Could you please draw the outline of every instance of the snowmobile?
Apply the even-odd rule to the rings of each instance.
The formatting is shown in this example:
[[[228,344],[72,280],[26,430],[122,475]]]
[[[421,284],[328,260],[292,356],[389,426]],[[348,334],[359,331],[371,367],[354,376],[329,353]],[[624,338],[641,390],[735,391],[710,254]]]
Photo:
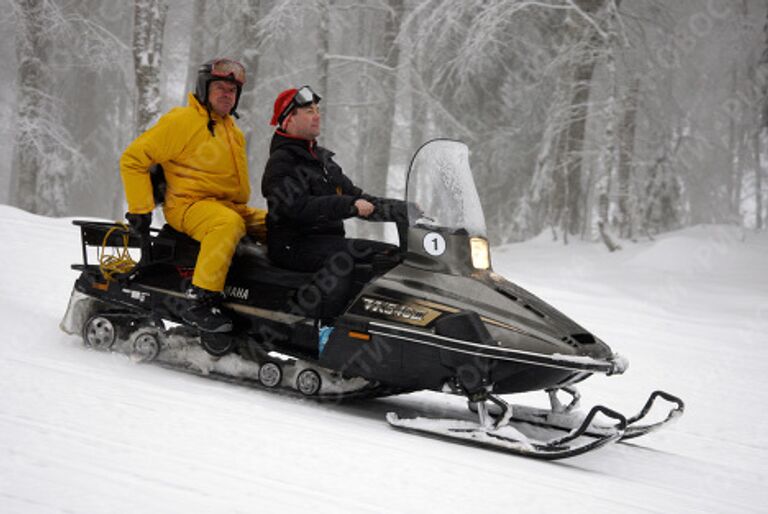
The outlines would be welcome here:
[[[385,416],[392,427],[467,442],[534,458],[557,459],[581,454],[617,441],[637,437],[659,428],[683,414],[684,401],[662,390],[652,393],[638,415],[629,417],[599,404],[585,412],[579,409],[580,395],[574,385],[596,373],[611,375],[623,373],[629,364],[603,341],[536,296],[492,271],[485,221],[469,165],[469,147],[458,141],[440,139],[425,143],[413,157],[406,179],[405,201],[414,208],[397,223],[400,252],[349,270],[354,286],[345,308],[330,327],[318,328],[319,306],[322,302],[322,282],[316,275],[280,269],[270,263],[263,246],[247,239],[240,243],[227,276],[224,307],[234,320],[231,333],[206,333],[184,324],[179,314],[188,306],[185,296],[200,245],[167,225],[142,239],[120,223],[74,220],[81,233],[83,262],[71,267],[79,272],[61,328],[68,333],[81,335],[86,347],[124,352],[139,361],[155,361],[160,365],[323,400],[378,397],[427,390],[467,397],[472,419],[405,418],[392,411]],[[503,395],[542,390],[549,395],[550,409],[508,404]],[[646,421],[660,399],[669,404],[657,422]],[[131,252],[142,254],[137,263],[131,257]]]

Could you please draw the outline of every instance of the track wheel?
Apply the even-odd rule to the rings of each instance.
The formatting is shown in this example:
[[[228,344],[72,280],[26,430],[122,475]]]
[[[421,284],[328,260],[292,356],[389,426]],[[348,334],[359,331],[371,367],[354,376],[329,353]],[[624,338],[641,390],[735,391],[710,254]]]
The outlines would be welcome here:
[[[297,389],[303,394],[307,396],[311,396],[316,394],[319,392],[322,383],[320,375],[314,369],[305,369],[299,373],[296,380]]]
[[[132,339],[132,355],[138,362],[149,362],[155,359],[160,352],[161,346],[159,336],[156,330],[152,329],[141,329],[135,333]]]
[[[265,386],[271,388],[278,386],[282,379],[282,370],[279,365],[273,362],[267,362],[260,367],[259,372],[259,381]]]
[[[99,315],[94,315],[87,320],[83,328],[83,338],[85,346],[101,350],[107,350],[113,345],[116,339],[116,328],[113,322],[106,317]]]
[[[220,357],[229,353],[235,349],[237,345],[237,340],[229,334],[201,332],[200,342],[204,350],[209,354],[215,357]]]

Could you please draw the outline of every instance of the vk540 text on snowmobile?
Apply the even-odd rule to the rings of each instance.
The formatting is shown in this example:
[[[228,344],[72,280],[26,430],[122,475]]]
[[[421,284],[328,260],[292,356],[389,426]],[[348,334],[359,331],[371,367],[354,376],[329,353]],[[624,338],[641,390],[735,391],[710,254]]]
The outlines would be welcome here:
[[[264,248],[254,242],[241,242],[227,276],[224,307],[233,319],[232,333],[209,334],[185,325],[180,314],[188,305],[184,296],[200,245],[167,226],[143,240],[119,224],[79,221],[84,261],[72,267],[80,272],[61,329],[82,336],[87,346],[124,352],[138,360],[158,362],[165,366],[290,391],[320,400],[371,397],[423,390],[466,396],[476,420],[404,419],[394,412],[386,417],[392,426],[542,459],[570,457],[659,428],[683,414],[683,401],[667,392],[654,392],[638,415],[628,418],[612,409],[599,405],[580,413],[575,385],[595,373],[622,374],[629,365],[600,339],[539,298],[492,271],[484,218],[469,166],[468,147],[457,141],[433,140],[415,154],[408,173],[405,202],[376,205],[382,221],[396,221],[399,235],[399,255],[382,255],[371,265],[353,267],[346,306],[319,340],[317,326],[325,291],[317,276],[277,268],[268,261]],[[550,410],[508,404],[503,395],[540,390],[550,394]],[[655,424],[644,421],[659,399],[673,405]],[[128,249],[141,249],[141,260],[133,266],[128,259]],[[556,394],[565,391],[573,400],[564,406]]]

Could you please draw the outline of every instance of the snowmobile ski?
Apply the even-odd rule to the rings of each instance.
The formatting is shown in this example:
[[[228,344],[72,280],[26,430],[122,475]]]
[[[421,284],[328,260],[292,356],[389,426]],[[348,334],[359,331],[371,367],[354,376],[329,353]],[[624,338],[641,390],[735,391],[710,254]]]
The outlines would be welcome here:
[[[595,406],[590,411],[581,424],[564,436],[547,440],[538,440],[526,435],[511,421],[499,426],[490,426],[466,420],[418,418],[403,419],[393,412],[389,412],[386,417],[391,426],[408,431],[419,432],[467,443],[526,457],[547,460],[554,460],[572,457],[592,451],[621,439],[628,421],[621,414],[602,406]],[[593,421],[600,414],[615,421],[609,430],[607,424],[604,433],[596,437],[583,438]]]

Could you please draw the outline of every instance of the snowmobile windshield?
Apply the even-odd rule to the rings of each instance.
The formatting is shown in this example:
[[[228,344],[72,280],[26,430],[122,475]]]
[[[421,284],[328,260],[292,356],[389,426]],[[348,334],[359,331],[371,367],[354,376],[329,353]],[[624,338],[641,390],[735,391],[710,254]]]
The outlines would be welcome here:
[[[454,231],[466,231],[467,235],[486,237],[486,228],[484,216],[469,164],[469,149],[465,144],[452,140],[441,139],[428,142],[419,149],[412,160],[406,183],[406,199],[414,208],[409,208],[409,225],[414,226],[442,228]]]

